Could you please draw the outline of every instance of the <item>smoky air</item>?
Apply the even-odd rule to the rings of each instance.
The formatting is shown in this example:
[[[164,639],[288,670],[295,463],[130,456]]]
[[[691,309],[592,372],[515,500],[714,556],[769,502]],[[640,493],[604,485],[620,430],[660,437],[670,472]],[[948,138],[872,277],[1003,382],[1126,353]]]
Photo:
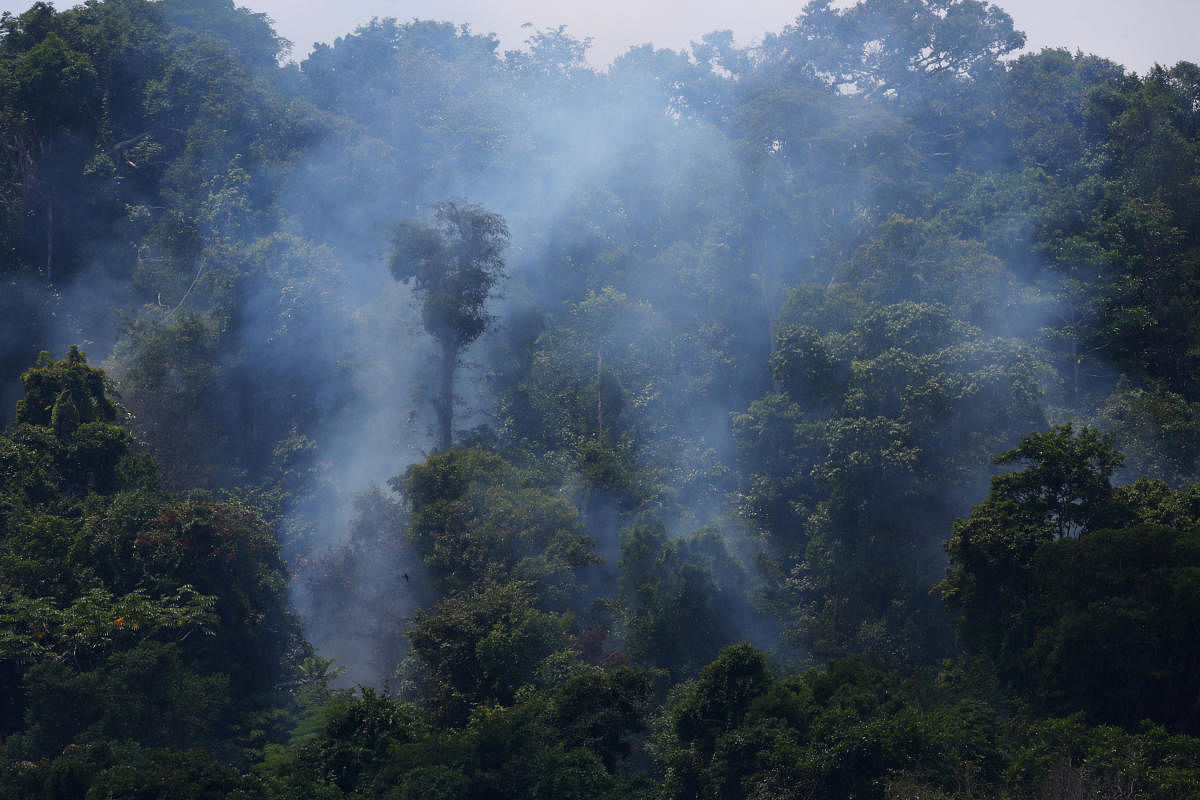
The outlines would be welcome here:
[[[101,0],[62,10],[43,3],[0,17],[0,513],[1,796],[127,796],[120,791],[276,797],[1185,797],[1198,784],[1200,559],[1200,328],[1200,68],[1186,61],[1139,75],[1101,56],[1055,48],[1021,54],[1026,39],[1003,9],[977,0],[815,1],[752,46],[716,30],[681,50],[632,47],[601,71],[589,66],[587,32],[532,28],[522,49],[447,22],[374,18],[295,62],[268,18],[223,0]]]

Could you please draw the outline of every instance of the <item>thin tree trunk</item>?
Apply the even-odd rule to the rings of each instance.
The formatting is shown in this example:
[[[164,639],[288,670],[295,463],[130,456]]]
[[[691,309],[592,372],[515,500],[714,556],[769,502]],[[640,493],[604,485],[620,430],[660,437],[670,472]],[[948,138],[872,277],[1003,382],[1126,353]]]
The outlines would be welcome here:
[[[439,369],[439,385],[434,404],[437,420],[437,434],[436,451],[441,452],[450,449],[452,442],[453,410],[453,380],[457,362],[458,352],[452,342],[442,342]]]
[[[759,284],[766,321],[769,350],[769,355],[773,356],[778,348],[776,325],[778,312],[769,279],[769,255],[765,243],[760,243],[758,272]],[[772,371],[771,376],[773,393],[782,393],[782,384]]]
[[[597,353],[597,420],[598,440],[603,443],[604,439],[603,404],[603,398],[602,394],[603,390],[602,375],[603,364],[602,357],[602,350],[598,348]]]
[[[46,281],[47,285],[53,285],[53,256],[54,234],[54,204],[52,195],[47,201],[47,219],[46,242]]]

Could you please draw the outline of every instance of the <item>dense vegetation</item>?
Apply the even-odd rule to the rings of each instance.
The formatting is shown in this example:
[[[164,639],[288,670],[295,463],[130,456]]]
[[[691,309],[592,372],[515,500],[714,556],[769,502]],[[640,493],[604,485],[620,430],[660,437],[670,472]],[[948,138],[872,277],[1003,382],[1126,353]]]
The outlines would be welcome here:
[[[0,798],[1187,798],[1200,796],[1200,70],[1187,62],[1137,75],[1101,57],[1053,49],[1014,57],[1025,41],[1004,11],[978,0],[865,0],[847,9],[813,0],[792,25],[747,49],[717,31],[683,52],[633,48],[602,73],[585,65],[587,43],[560,29],[534,31],[525,50],[499,53],[495,38],[439,22],[374,20],[295,63],[267,19],[222,0],[92,0],[62,12],[43,2],[0,21],[0,506]]]

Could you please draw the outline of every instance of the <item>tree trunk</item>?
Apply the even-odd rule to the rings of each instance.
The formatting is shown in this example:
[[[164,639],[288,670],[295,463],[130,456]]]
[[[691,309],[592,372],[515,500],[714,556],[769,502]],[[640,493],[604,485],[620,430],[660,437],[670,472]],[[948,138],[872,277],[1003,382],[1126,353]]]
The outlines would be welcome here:
[[[597,353],[597,421],[598,441],[603,442],[604,438],[603,407],[603,388],[602,373],[603,367],[602,354],[602,350],[598,348]]]
[[[47,285],[53,285],[54,229],[54,202],[52,194],[47,198],[46,209],[47,220],[46,233],[46,260],[45,264],[46,282]]]
[[[768,275],[769,266],[767,249],[764,244],[760,244],[759,253],[759,284],[767,327],[766,333],[768,337],[769,355],[773,356],[776,352],[778,347],[776,325],[778,314],[777,304],[774,298]],[[772,392],[777,393],[782,392],[782,383],[771,370],[772,382]]]
[[[452,342],[441,342],[441,353],[439,361],[439,384],[437,393],[433,401],[437,419],[437,438],[435,448],[436,452],[442,452],[450,449],[452,442],[453,408],[453,385],[454,373],[457,367],[458,351]]]

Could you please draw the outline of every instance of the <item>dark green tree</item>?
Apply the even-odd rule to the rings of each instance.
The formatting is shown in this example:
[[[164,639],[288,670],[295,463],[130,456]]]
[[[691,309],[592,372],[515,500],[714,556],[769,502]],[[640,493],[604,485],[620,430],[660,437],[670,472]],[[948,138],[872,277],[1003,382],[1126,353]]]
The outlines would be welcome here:
[[[411,511],[408,538],[429,570],[436,591],[445,594],[474,591],[515,580],[528,582],[543,606],[561,609],[569,605],[578,589],[577,571],[597,561],[592,540],[583,533],[577,510],[568,502],[536,485],[530,476],[496,454],[481,448],[455,448],[433,456],[392,481],[392,486],[403,494]]]
[[[947,545],[951,566],[940,587],[947,603],[960,613],[959,635],[969,648],[993,660],[1003,680],[1045,710],[1057,713],[1084,712],[1094,721],[1132,726],[1145,718],[1195,734],[1200,719],[1194,622],[1200,605],[1200,587],[1195,578],[1200,560],[1200,489],[1173,491],[1163,482],[1144,479],[1124,486],[1112,486],[1111,475],[1122,461],[1109,436],[1067,425],[1024,438],[1020,446],[998,457],[997,464],[1023,463],[1024,468],[994,477],[988,498],[957,524]]]
[[[721,534],[711,527],[687,537],[670,538],[662,521],[650,514],[643,514],[621,536],[621,593],[626,631],[626,648],[635,663],[667,669],[677,679],[694,674],[723,647],[746,635],[745,622],[756,618],[750,603],[750,581],[743,566],[731,555]]]
[[[556,674],[561,655],[570,658],[569,615],[538,610],[528,584],[515,582],[490,586],[480,592],[456,594],[414,617],[409,636],[418,663],[412,677],[425,689],[432,712],[443,722],[457,725],[466,722],[473,707],[513,703],[521,687],[543,685]]]
[[[1193,523],[1180,529],[1160,524],[1137,524],[1126,527],[1096,531],[1080,539],[1063,539],[1039,548],[1032,565],[1032,596],[1022,615],[1026,634],[1025,647],[1013,660],[1040,707],[1057,714],[1084,711],[1093,722],[1114,723],[1132,728],[1147,717],[1172,729],[1196,735],[1200,729],[1200,649],[1196,645],[1196,621],[1200,616],[1200,531]]]
[[[445,201],[435,205],[433,224],[408,219],[399,223],[392,230],[392,251],[387,265],[396,280],[412,284],[422,303],[424,328],[433,336],[439,347],[437,390],[433,402],[437,418],[437,451],[449,450],[452,442],[454,374],[461,361],[462,352],[485,331],[491,319],[486,307],[493,290],[505,273],[503,254],[509,240],[508,228],[503,218],[476,205],[455,201]]]
[[[996,457],[996,464],[1020,464],[1023,468],[993,477],[988,499],[973,509],[968,519],[958,521],[946,546],[951,565],[941,589],[947,603],[962,614],[959,623],[960,636],[971,646],[998,657],[1016,646],[1010,638],[1020,632],[1013,619],[1030,600],[1033,558],[1041,546],[1065,537],[1077,537],[1090,530],[1105,527],[1113,512],[1111,474],[1123,461],[1108,437],[1091,428],[1075,429],[1069,424],[1025,437],[1019,446]]]
[[[235,752],[234,729],[261,739],[271,724],[266,716],[250,720],[269,706],[294,654],[306,649],[286,604],[286,576],[271,526],[248,504],[176,501],[159,489],[151,460],[129,452],[132,437],[116,423],[121,411],[107,395],[105,373],[88,366],[83,353],[73,346],[65,359],[55,362],[45,357],[23,376],[26,391],[13,425],[0,437],[0,719],[0,735],[11,738],[9,753],[31,758],[54,757],[67,746],[109,739],[147,747],[210,747],[227,759]]]
[[[1044,370],[1037,353],[1014,340],[988,338],[942,303],[905,301],[881,306],[850,300],[837,288],[822,300],[820,290],[809,293],[799,323],[782,328],[770,365],[783,393],[768,395],[732,419],[742,455],[744,513],[764,531],[781,579],[778,586],[798,625],[793,632],[812,651],[827,656],[869,651],[915,661],[953,643],[941,606],[927,594],[945,566],[939,549],[946,529],[985,484],[990,455],[1042,423],[1038,376]],[[977,277],[922,264],[931,276],[940,273],[941,290],[974,282]],[[912,263],[899,254],[891,268],[871,271],[896,277]],[[857,284],[852,291],[875,292],[874,279]],[[874,244],[859,250],[863,258],[868,250],[886,251]],[[886,228],[910,226],[895,219]]]

